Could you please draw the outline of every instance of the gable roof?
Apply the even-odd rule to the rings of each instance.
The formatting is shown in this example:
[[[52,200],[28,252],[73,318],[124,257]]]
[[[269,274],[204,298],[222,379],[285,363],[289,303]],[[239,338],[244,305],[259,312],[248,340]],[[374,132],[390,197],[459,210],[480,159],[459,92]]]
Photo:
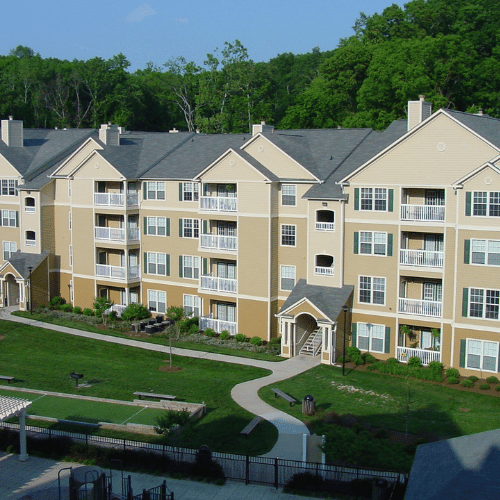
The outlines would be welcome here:
[[[442,109],[441,112],[445,113],[456,120],[480,136],[500,150],[500,119],[494,118],[487,115],[479,115],[446,109]]]
[[[36,269],[45,259],[49,255],[49,251],[45,250],[39,254],[33,253],[24,253],[19,251],[12,254],[11,256],[2,267],[10,263],[19,274],[26,280],[29,276],[29,267],[32,267],[32,270]]]

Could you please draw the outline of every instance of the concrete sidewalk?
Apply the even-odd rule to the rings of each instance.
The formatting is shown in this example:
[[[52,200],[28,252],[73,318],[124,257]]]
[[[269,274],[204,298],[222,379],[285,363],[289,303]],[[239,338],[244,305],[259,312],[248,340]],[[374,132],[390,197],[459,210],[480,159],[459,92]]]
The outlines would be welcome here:
[[[32,457],[26,462],[19,462],[17,455],[8,454],[0,452],[0,500],[58,500],[59,496],[58,479],[59,470],[71,467],[76,468],[82,465],[77,463],[59,462],[42,458]],[[227,500],[231,499],[246,500],[297,500],[304,497],[283,493],[281,488],[277,489],[268,486],[252,485],[247,486],[241,482],[229,481],[223,486],[186,480],[178,480],[146,474],[123,472],[126,478],[130,473],[132,480],[132,488],[135,495],[151,488],[159,486],[166,479],[169,490],[174,492],[174,500]],[[69,471],[61,471],[62,500],[69,500],[68,478]],[[121,494],[121,471],[111,471],[112,475],[113,492]],[[105,473],[109,475],[110,471],[106,468]]]

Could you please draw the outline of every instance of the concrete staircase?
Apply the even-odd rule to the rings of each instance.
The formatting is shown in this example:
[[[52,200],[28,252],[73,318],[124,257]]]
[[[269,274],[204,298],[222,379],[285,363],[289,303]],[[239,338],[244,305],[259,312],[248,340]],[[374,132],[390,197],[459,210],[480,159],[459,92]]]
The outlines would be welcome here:
[[[299,354],[302,354],[310,356],[317,356],[321,348],[322,342],[322,334],[321,329],[319,327],[313,330],[300,350]]]

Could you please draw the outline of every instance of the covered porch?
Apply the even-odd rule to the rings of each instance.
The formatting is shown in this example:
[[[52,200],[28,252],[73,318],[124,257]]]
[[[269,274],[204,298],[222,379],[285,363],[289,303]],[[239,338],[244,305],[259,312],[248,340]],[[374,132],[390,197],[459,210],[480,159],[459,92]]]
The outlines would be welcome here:
[[[441,352],[441,329],[436,327],[421,325],[400,324],[398,339],[398,343],[396,349],[396,357],[398,361],[406,363],[412,357],[418,357],[421,361],[423,365],[427,365],[433,361],[441,362],[442,353]]]

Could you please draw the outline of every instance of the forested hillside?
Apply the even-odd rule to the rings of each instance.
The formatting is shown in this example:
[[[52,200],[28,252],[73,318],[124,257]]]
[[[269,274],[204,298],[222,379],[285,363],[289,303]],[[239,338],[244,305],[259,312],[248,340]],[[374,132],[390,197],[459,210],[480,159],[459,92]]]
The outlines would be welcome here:
[[[44,58],[27,47],[19,46],[0,58],[0,117],[12,116],[23,119],[26,127],[96,127],[110,121],[134,130],[164,131],[174,127],[183,130],[199,130],[210,133],[247,132],[252,124],[264,120],[281,128],[369,127],[381,129],[393,120],[405,116],[406,101],[417,99],[420,93],[437,108],[444,107],[466,111],[476,111],[480,108],[492,116],[500,116],[500,0],[413,0],[401,8],[395,4],[372,16],[361,14],[354,27],[352,36],[341,41],[335,50],[323,52],[316,48],[304,55],[281,54],[267,62],[254,63],[240,41],[225,42],[221,49],[208,54],[202,68],[180,56],[159,67],[151,65],[132,74],[127,71],[130,64],[122,53],[107,60],[97,57],[85,61]]]

